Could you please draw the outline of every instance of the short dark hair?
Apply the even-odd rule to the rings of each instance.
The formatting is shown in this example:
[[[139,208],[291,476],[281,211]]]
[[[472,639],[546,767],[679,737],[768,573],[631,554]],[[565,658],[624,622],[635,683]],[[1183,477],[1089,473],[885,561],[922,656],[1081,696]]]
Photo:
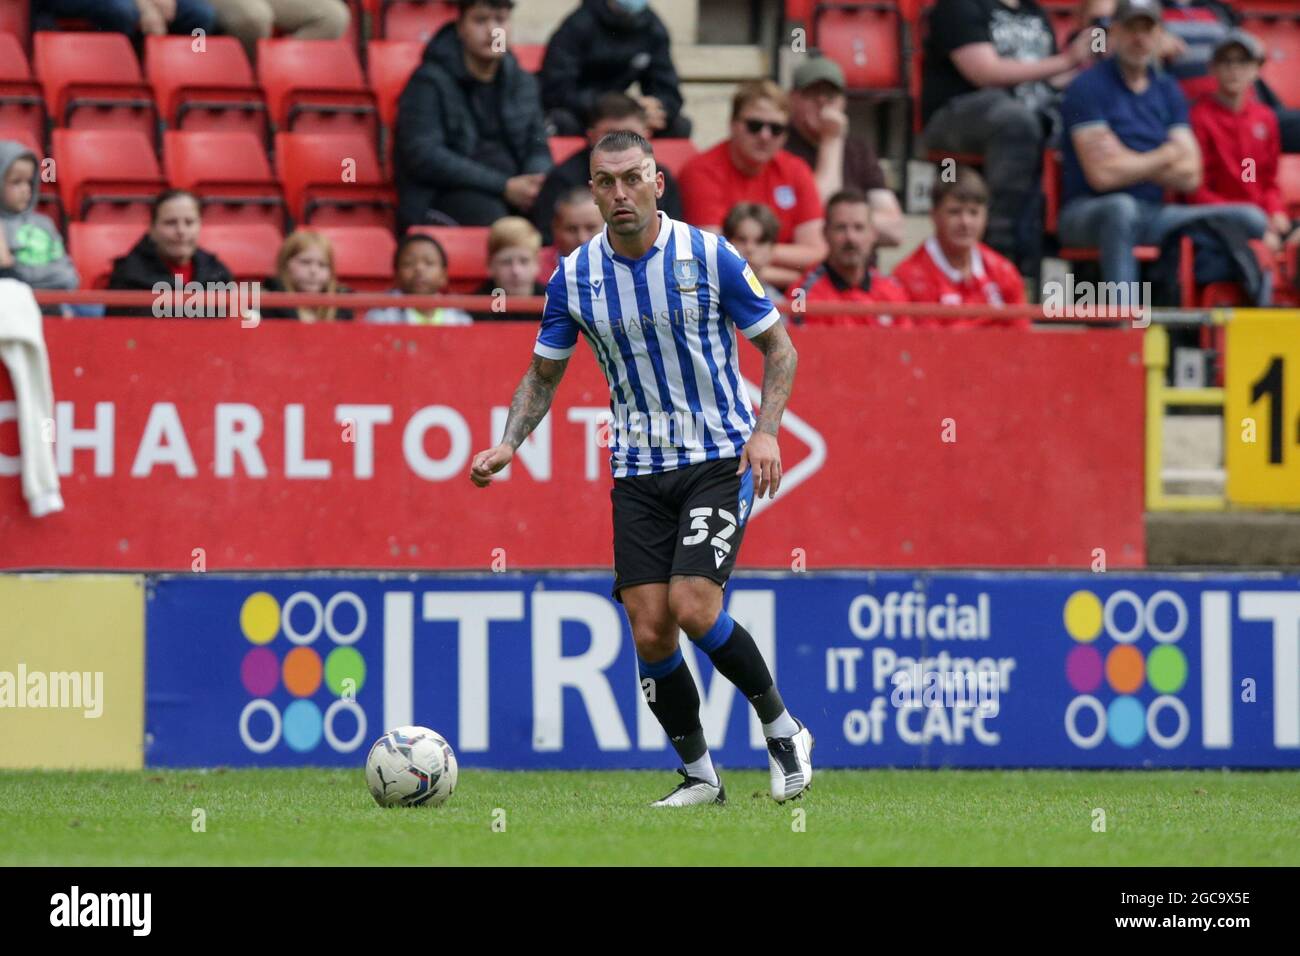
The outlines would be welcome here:
[[[592,152],[616,152],[636,148],[641,150],[645,156],[654,157],[653,149],[649,141],[635,132],[620,130],[612,132],[601,138],[594,146]]]
[[[169,188],[159,193],[152,202],[150,225],[156,224],[159,214],[162,205],[173,199],[181,197],[187,197],[191,199],[199,210],[201,216],[202,205],[198,197],[191,191],[181,188]]]
[[[937,177],[931,191],[932,208],[937,208],[948,198],[954,198],[960,202],[987,206],[990,199],[989,191],[983,177],[974,169],[968,166],[958,166],[950,182],[941,176]]]
[[[396,272],[404,251],[415,243],[422,242],[428,243],[436,248],[441,259],[444,269],[449,269],[449,261],[443,245],[434,237],[424,233],[408,232],[399,242],[393,258],[393,267]]]
[[[836,206],[844,204],[865,204],[869,206],[869,201],[866,195],[862,190],[854,188],[844,188],[833,194],[826,203],[824,212],[826,221],[829,221],[833,210]]]
[[[584,185],[575,185],[563,191],[555,200],[554,208],[557,212],[561,206],[577,206],[595,202],[594,197],[588,187]]]
[[[761,242],[774,244],[779,234],[780,225],[774,212],[764,204],[749,202],[743,202],[733,205],[727,214],[722,225],[723,236],[731,240],[743,222],[753,220],[759,224],[761,231]]]
[[[498,9],[502,8],[511,9],[514,7],[514,0],[457,0],[458,12],[458,17],[462,16],[474,6],[483,5]]]
[[[644,123],[646,119],[646,111],[637,100],[623,92],[607,92],[598,97],[593,105],[588,118],[588,128],[594,127],[598,123],[604,120],[619,120],[634,117]]]

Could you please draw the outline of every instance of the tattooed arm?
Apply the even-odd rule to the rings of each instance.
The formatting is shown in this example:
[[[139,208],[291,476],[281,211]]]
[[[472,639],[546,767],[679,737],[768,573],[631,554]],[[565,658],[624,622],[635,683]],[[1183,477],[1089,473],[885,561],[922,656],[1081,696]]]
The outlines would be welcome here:
[[[774,497],[779,487],[782,475],[779,448],[776,440],[782,415],[791,393],[797,362],[797,353],[782,322],[778,322],[750,340],[764,355],[764,371],[760,411],[754,431],[742,452],[738,473],[743,472],[747,464],[755,469],[755,495],[761,498],[770,489],[770,497]]]
[[[514,395],[501,443],[476,455],[473,460],[470,478],[476,486],[485,487],[491,483],[491,476],[509,464],[513,457],[514,452],[546,415],[568,364],[568,359],[552,360],[535,354]]]

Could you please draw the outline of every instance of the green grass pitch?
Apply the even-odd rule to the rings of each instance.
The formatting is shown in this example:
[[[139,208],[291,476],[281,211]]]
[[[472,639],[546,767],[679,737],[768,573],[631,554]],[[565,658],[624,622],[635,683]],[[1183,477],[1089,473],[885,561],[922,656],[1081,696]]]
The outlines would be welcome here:
[[[384,810],[373,804],[359,769],[100,772],[0,772],[0,865],[325,865],[374,864],[837,865],[1300,865],[1300,772],[872,771],[819,771],[811,793],[782,807],[766,796],[766,772],[724,771],[729,805],[655,811],[645,804],[668,791],[678,778],[666,772],[504,772],[463,769],[457,791],[444,807]],[[206,832],[194,832],[195,808],[205,811]],[[1105,832],[1094,832],[1097,808],[1105,811]]]

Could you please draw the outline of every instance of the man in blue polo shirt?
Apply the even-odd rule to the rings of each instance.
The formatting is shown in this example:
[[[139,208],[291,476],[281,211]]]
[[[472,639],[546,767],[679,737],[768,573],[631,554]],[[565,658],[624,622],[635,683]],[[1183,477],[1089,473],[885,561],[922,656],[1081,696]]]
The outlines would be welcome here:
[[[1261,209],[1248,205],[1185,206],[1164,203],[1166,192],[1187,193],[1198,187],[1203,173],[1199,147],[1190,129],[1186,100],[1174,79],[1153,69],[1162,34],[1162,15],[1159,0],[1120,0],[1110,25],[1109,42],[1114,55],[1082,74],[1067,88],[1062,107],[1064,128],[1062,205],[1058,232],[1063,246],[1099,247],[1102,281],[1120,283],[1128,290],[1138,279],[1138,265],[1132,253],[1135,245],[1157,245],[1176,231],[1212,215],[1230,218],[1254,239],[1263,236],[1268,223]]]

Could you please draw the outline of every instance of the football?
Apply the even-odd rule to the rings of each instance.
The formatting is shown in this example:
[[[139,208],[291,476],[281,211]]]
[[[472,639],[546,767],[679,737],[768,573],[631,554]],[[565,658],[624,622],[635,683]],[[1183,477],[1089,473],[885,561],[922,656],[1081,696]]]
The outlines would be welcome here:
[[[431,729],[415,726],[404,726],[386,732],[370,749],[365,768],[367,786],[377,803],[384,807],[407,806],[436,806],[445,802],[454,791],[458,777],[457,761],[451,746],[443,737]]]

